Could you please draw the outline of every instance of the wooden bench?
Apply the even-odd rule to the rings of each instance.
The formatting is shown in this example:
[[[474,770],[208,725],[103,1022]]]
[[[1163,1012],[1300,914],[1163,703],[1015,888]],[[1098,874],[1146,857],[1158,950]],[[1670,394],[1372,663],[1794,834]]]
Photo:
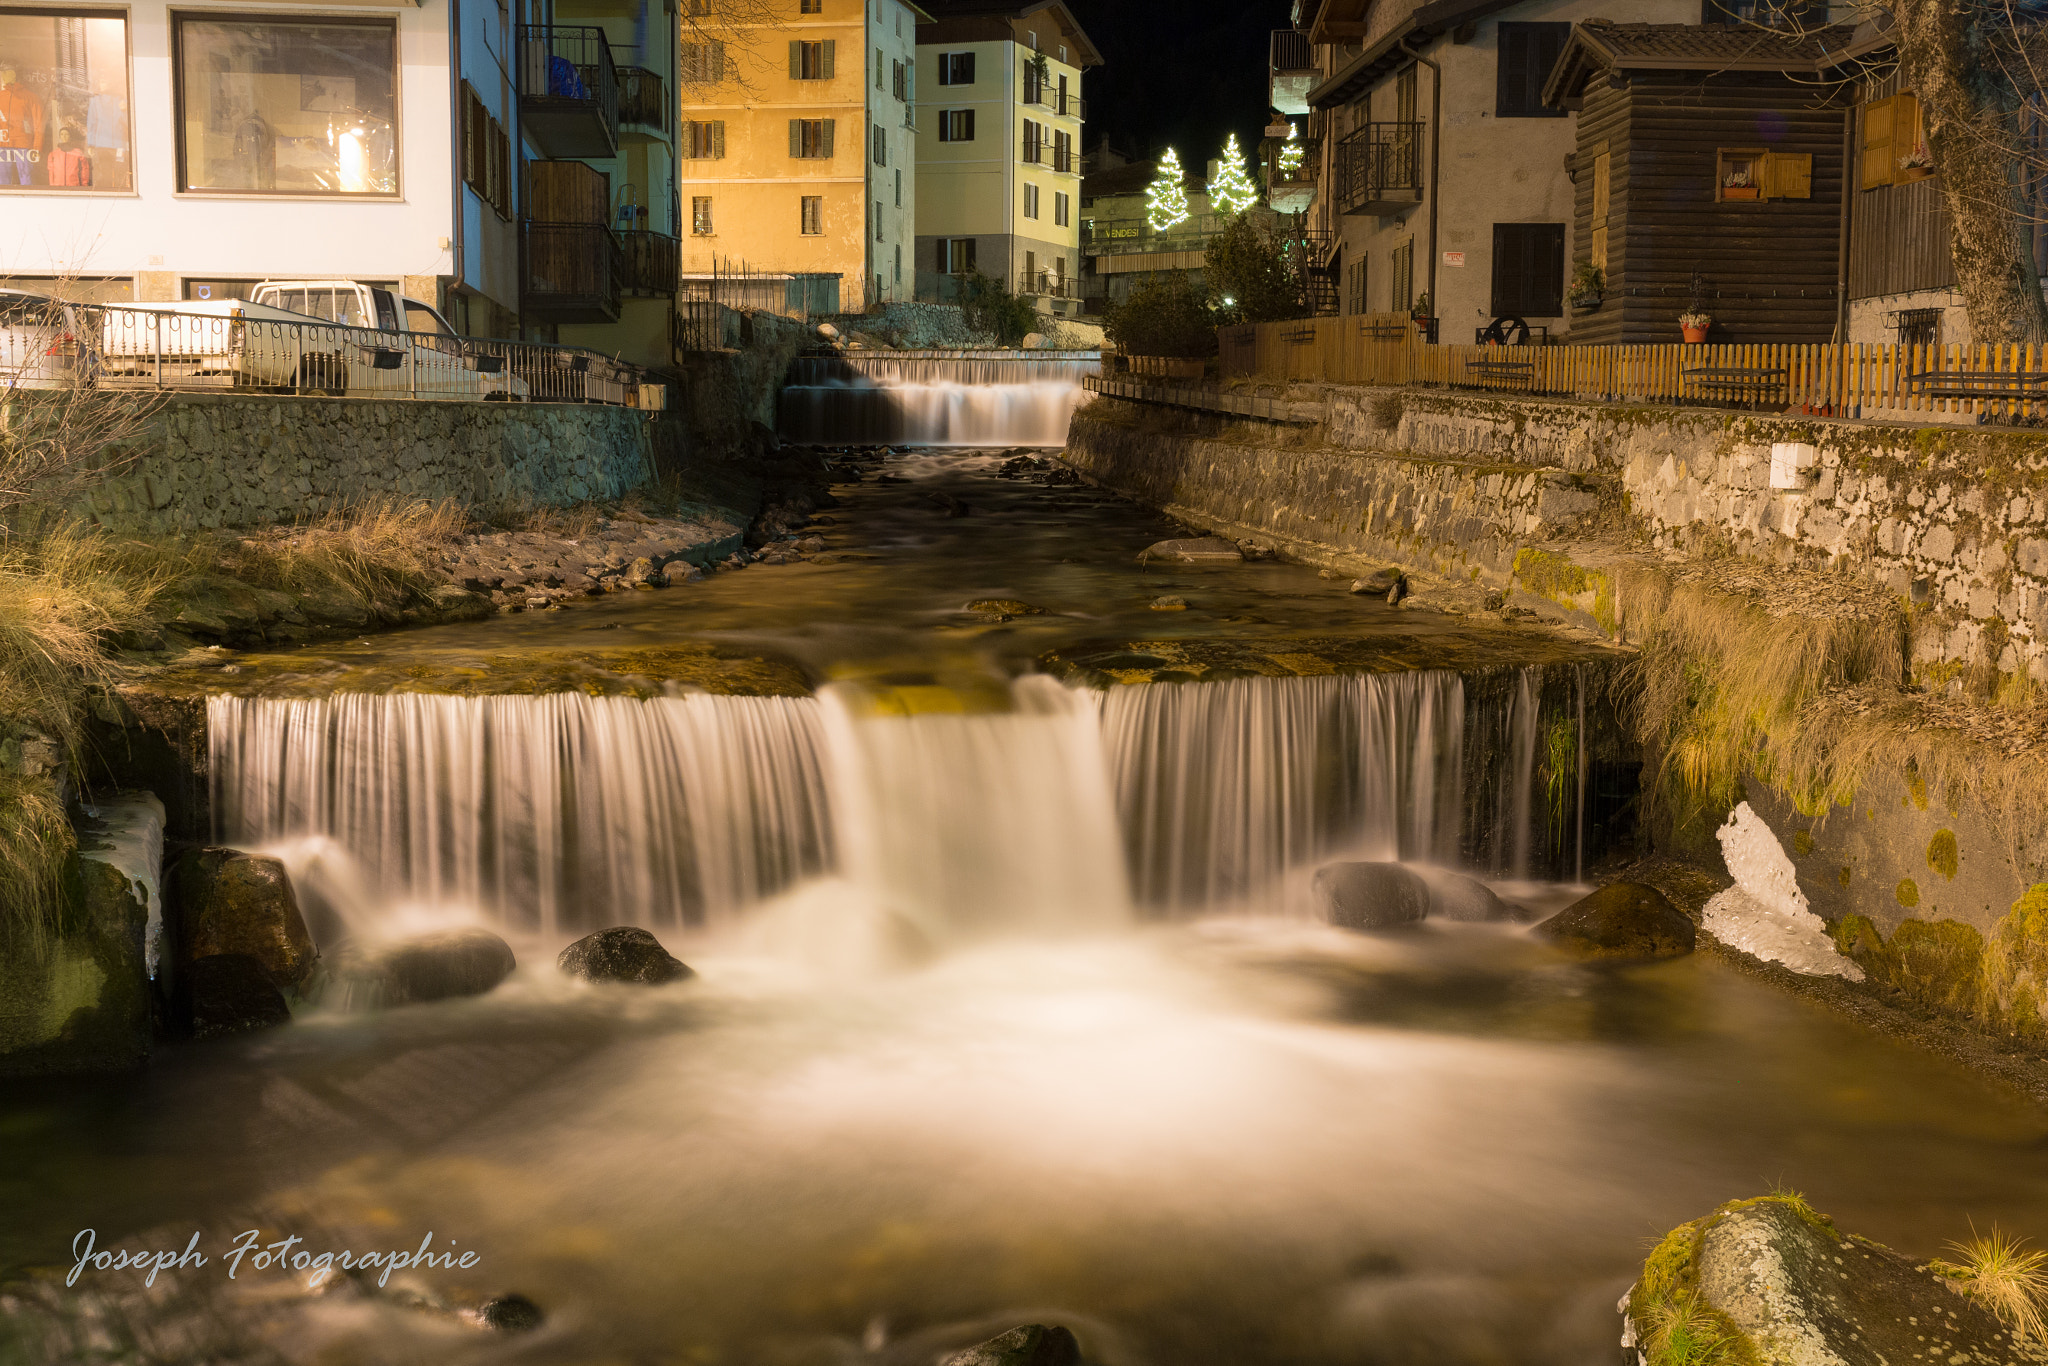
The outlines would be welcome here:
[[[1534,362],[1489,359],[1469,361],[1464,366],[1468,377],[1476,377],[1484,384],[1496,384],[1519,385],[1525,388],[1533,383]]]
[[[1316,329],[1313,325],[1289,328],[1283,333],[1284,339],[1291,343],[1302,344],[1314,342],[1317,334]]]
[[[1789,371],[1783,368],[1697,367],[1683,370],[1682,377],[1687,384],[1706,395],[1731,396],[1744,399],[1754,406],[1763,402],[1767,394],[1775,391],[1778,401],[1788,401]]]
[[[2048,373],[2007,373],[1972,371],[1926,371],[1907,376],[1905,385],[1913,393],[1930,398],[2041,399],[2045,396],[2040,386],[2048,385]]]

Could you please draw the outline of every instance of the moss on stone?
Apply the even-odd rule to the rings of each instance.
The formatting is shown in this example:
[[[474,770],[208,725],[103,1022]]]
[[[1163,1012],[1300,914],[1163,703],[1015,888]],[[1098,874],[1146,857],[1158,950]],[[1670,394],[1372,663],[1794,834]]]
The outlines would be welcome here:
[[[1928,809],[1928,798],[1927,787],[1924,779],[1918,770],[1917,764],[1909,763],[1905,773],[1905,780],[1908,792],[1908,798],[1917,809],[1924,811]]]
[[[2042,1021],[2044,1000],[2048,1000],[2048,883],[2035,883],[2017,899],[1993,929],[1983,960],[1983,997],[1990,1023],[2002,1032],[2037,1042],[2048,1038],[2048,1026]]]
[[[1810,854],[1815,846],[1810,829],[1802,828],[1794,831],[1792,841],[1795,854],[1803,856]]]
[[[1850,886],[1852,875],[1851,868],[1847,865],[1843,865],[1838,869],[1837,878],[1838,884],[1845,889]]]
[[[1517,552],[1510,576],[1524,588],[1563,607],[1589,613],[1607,634],[1613,635],[1619,627],[1614,581],[1607,573],[1580,566],[1567,556],[1526,545]]]
[[[1891,978],[1889,985],[1918,1004],[1928,1008],[1965,1017],[1979,1017],[1983,1003],[1984,937],[1973,927],[1950,918],[1930,922],[1908,918],[1897,927],[1887,944]]]
[[[1953,880],[1957,874],[1959,861],[1957,840],[1953,831],[1945,827],[1936,832],[1930,841],[1926,855],[1928,866],[1947,880]]]
[[[1919,889],[1913,879],[1908,878],[1900,880],[1895,889],[1895,899],[1902,906],[1909,908],[1917,907],[1920,901]]]

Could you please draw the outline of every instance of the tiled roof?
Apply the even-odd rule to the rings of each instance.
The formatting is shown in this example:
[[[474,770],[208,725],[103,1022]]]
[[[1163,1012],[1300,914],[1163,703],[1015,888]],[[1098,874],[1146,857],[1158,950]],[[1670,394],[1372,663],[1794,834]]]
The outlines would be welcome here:
[[[1796,34],[1780,33],[1746,25],[1622,24],[1590,19],[1580,25],[1586,39],[1616,66],[1677,63],[1697,64],[1702,70],[1731,65],[1752,69],[1761,65],[1791,69],[1810,69],[1845,50],[1855,30],[1853,25],[1837,25]]]

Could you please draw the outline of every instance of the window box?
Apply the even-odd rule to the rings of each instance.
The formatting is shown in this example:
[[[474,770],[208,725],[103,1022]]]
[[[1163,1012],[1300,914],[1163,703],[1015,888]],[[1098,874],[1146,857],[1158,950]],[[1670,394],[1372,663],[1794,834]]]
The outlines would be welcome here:
[[[1760,196],[1759,188],[1752,186],[1723,186],[1720,197],[1724,200],[1757,200]]]

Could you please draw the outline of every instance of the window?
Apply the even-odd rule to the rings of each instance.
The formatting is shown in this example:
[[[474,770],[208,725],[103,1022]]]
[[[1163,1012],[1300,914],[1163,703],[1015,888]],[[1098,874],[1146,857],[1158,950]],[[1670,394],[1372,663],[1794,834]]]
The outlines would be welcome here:
[[[1506,118],[1564,117],[1567,111],[1544,106],[1541,93],[1571,31],[1570,23],[1521,23],[1503,22],[1498,25],[1497,90],[1496,116]]]
[[[1031,184],[1026,184],[1023,188],[1023,213],[1026,218],[1037,219],[1040,215],[1040,195],[1038,186]]]
[[[1055,110],[1063,116],[1069,113],[1068,77],[1064,74],[1060,74],[1057,79]]]
[[[975,83],[975,54],[971,52],[940,54],[938,73],[940,85],[971,85]]]
[[[974,109],[941,111],[939,115],[939,141],[944,142],[962,142],[975,140]]]
[[[876,241],[884,241],[884,207],[881,201],[873,201],[873,236]]]
[[[712,0],[687,0],[682,9],[684,13],[693,17],[702,17],[710,15],[712,11]]]
[[[1043,83],[1043,73],[1035,60],[1028,60],[1024,63],[1022,75],[1022,102],[1028,104],[1037,104],[1042,102],[1044,92]]]
[[[902,172],[900,168],[894,172],[894,203],[899,209],[902,205]]]
[[[1917,155],[1925,142],[1923,118],[1916,95],[1903,93],[1862,105],[1858,187],[1865,190],[1920,178],[1927,172],[1917,167],[1900,167],[1900,161]]]
[[[1715,197],[1717,202],[1766,201],[1774,199],[1806,199],[1811,197],[1812,155],[1782,153],[1763,148],[1722,148],[1716,154]]]
[[[463,180],[479,197],[503,217],[511,217],[509,139],[503,126],[492,116],[474,89],[465,82],[463,88]]]
[[[1608,267],[1608,218],[1611,200],[1611,154],[1603,146],[1594,157],[1591,194],[1589,261],[1604,273]]]
[[[724,45],[721,40],[701,43],[684,43],[680,45],[679,78],[683,83],[718,83],[724,79]]]
[[[834,77],[836,41],[807,42],[793,39],[788,45],[789,77],[795,80],[829,80]]]
[[[1043,132],[1042,126],[1031,120],[1024,120],[1023,125],[1023,138],[1022,161],[1035,164],[1042,160]]]
[[[702,236],[713,235],[712,202],[711,197],[700,196],[692,198],[692,235]]]
[[[885,54],[881,48],[877,47],[874,51],[874,77],[875,89],[880,90],[884,89]]]
[[[682,124],[681,154],[684,159],[722,159],[725,155],[725,126],[723,120],[711,121],[689,121]]]
[[[1564,225],[1560,223],[1495,224],[1493,234],[1491,311],[1495,316],[1550,317],[1561,316],[1564,284]]]
[[[175,15],[179,184],[183,190],[297,194],[390,195],[398,192],[395,56],[395,24],[385,20],[215,18],[198,15]]]
[[[902,244],[895,245],[892,277],[894,283],[900,286],[902,277]]]
[[[793,119],[789,122],[790,157],[806,159],[830,159],[834,154],[834,131],[836,120],[819,120]]]
[[[907,99],[907,69],[905,63],[898,61],[891,63],[891,71],[892,91],[894,98],[900,101]]]
[[[1027,34],[1028,45],[1034,52],[1038,50],[1039,46],[1038,33],[1034,30],[1029,30]]]
[[[133,172],[130,133],[126,19],[106,12],[0,11],[0,71],[11,72],[0,85],[0,188],[132,190]]]
[[[1062,227],[1068,226],[1070,222],[1070,198],[1068,194],[1056,191],[1054,197],[1054,225]]]
[[[1073,169],[1072,146],[1072,135],[1064,130],[1053,130],[1053,169],[1058,172],[1067,173]]]
[[[817,14],[822,12],[822,0],[799,0],[799,14]]]
[[[976,268],[975,238],[961,238],[939,239],[937,243],[937,267],[940,272],[951,274],[971,274]]]
[[[872,125],[872,154],[874,164],[878,166],[887,166],[887,151],[886,130],[880,125]]]
[[[1389,304],[1390,311],[1407,313],[1414,305],[1413,239],[1411,238],[1391,253],[1391,272]]]
[[[800,232],[804,235],[822,235],[822,196],[802,196],[800,203]]]
[[[1349,284],[1349,313],[1362,315],[1369,311],[1367,302],[1368,282],[1368,259],[1362,257],[1348,266]]]

